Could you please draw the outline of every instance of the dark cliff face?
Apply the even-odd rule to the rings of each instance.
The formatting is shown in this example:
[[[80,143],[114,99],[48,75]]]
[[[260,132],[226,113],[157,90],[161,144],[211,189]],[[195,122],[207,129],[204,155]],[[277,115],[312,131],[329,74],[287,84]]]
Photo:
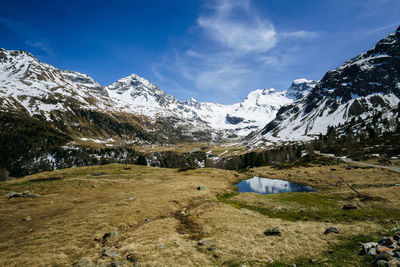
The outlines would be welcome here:
[[[351,99],[358,96],[366,96],[375,93],[385,93],[383,94],[393,93],[400,98],[400,26],[396,31],[378,42],[375,47],[366,52],[361,54],[345,63],[337,69],[327,72],[323,78],[310,93],[307,98],[305,112],[308,113],[314,109],[323,98],[328,98],[327,104],[331,105],[336,101],[340,99],[340,104],[345,103]]]

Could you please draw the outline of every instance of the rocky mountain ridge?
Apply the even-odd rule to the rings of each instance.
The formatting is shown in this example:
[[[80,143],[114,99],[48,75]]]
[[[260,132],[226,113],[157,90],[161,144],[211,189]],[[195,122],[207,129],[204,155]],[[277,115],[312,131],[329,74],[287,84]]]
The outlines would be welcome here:
[[[297,80],[288,91],[279,92],[272,89],[259,89],[251,92],[243,102],[230,105],[224,105],[213,103],[199,102],[194,99],[181,101],[166,93],[150,82],[134,74],[119,80],[108,86],[102,86],[89,76],[77,72],[60,70],[50,65],[41,62],[28,52],[22,51],[11,51],[0,49],[0,106],[5,110],[12,110],[21,112],[33,117],[42,118],[52,123],[56,121],[62,124],[70,124],[79,129],[80,119],[74,118],[78,110],[89,110],[101,113],[116,114],[122,113],[144,118],[140,123],[144,131],[153,131],[160,127],[165,129],[163,138],[167,143],[169,138],[168,133],[172,131],[179,131],[180,135],[186,135],[188,140],[196,141],[209,139],[218,141],[246,136],[251,132],[262,127],[274,118],[279,108],[290,103],[303,96],[315,85],[315,81]],[[89,133],[77,129],[74,133],[82,138]],[[70,120],[65,121],[66,111]]]
[[[326,133],[329,126],[335,126],[346,123],[355,117],[366,118],[378,112],[383,113],[398,106],[400,101],[400,26],[396,31],[380,41],[371,49],[346,62],[335,70],[328,71],[325,75],[305,97],[295,103],[281,108],[278,112],[276,118],[265,126],[261,131],[253,135],[250,142],[254,144],[283,141],[311,140],[317,135]]]

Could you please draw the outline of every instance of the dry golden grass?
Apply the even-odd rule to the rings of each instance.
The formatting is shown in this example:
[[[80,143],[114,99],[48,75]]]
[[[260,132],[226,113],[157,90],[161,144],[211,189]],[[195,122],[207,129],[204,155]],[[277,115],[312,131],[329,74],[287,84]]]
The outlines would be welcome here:
[[[288,221],[278,218],[270,218],[255,210],[241,209],[217,201],[217,195],[234,190],[233,183],[246,177],[235,172],[215,169],[201,169],[179,172],[174,169],[165,169],[131,165],[111,165],[77,168],[42,173],[7,182],[0,183],[1,195],[10,190],[20,192],[27,190],[42,197],[8,199],[2,196],[0,203],[0,266],[67,266],[86,259],[97,265],[123,261],[128,266],[134,265],[125,258],[130,253],[134,253],[141,266],[193,266],[228,265],[234,263],[244,263],[256,265],[266,264],[271,260],[289,262],[299,257],[319,258],[328,247],[340,243],[340,237],[349,237],[369,231],[365,229],[381,230],[382,226],[373,222],[359,221],[335,224],[341,231],[340,235],[324,236],[323,231],[332,224],[322,221]],[[328,193],[352,194],[344,185],[335,186],[336,178],[330,178],[328,174],[332,172],[357,185],[400,182],[400,177],[391,173],[375,169],[353,170],[349,171],[339,166],[317,167],[286,170],[276,170],[269,167],[257,168],[252,173],[267,177],[282,178],[313,185]],[[393,202],[393,206],[397,204],[395,188],[359,189],[372,194],[382,194]],[[245,194],[235,197],[249,205],[263,201],[266,206],[272,204],[253,194]],[[267,237],[262,234],[266,227],[279,226],[282,230],[282,237]],[[215,240],[215,250],[211,251],[198,246],[198,241],[204,239]],[[121,254],[113,259],[101,256],[105,247],[115,248]],[[119,235],[105,242],[93,240],[112,230],[117,230]],[[196,190],[199,185],[208,186],[208,190]],[[27,216],[31,217],[32,221],[22,221]]]

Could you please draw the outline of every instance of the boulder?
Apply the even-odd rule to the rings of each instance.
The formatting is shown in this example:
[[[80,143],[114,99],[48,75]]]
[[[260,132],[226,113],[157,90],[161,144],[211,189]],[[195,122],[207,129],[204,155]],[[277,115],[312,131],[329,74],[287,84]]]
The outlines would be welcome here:
[[[132,253],[127,254],[126,259],[131,262],[138,262],[138,258],[136,254],[131,252]]]
[[[375,255],[377,255],[376,247],[378,246],[378,243],[374,242],[368,242],[366,243],[362,243],[362,254]]]
[[[32,220],[31,217],[32,216],[27,216],[23,218],[22,221],[24,221],[28,222]]]
[[[386,237],[382,237],[382,238],[378,240],[378,244],[382,245],[383,246],[389,246],[393,244],[393,242],[390,238]]]
[[[400,267],[400,260],[399,260],[393,259],[395,260],[391,260],[388,262],[388,266],[391,267]]]
[[[21,193],[16,192],[12,191],[9,191],[6,195],[9,199],[23,197],[21,198],[32,197],[38,197],[41,195],[31,194],[30,191],[25,191]]]
[[[330,233],[333,233],[338,234],[339,232],[340,231],[336,228],[334,227],[331,227],[327,228],[324,232],[325,236],[326,235]]]
[[[395,258],[390,254],[390,253],[386,251],[382,251],[375,259],[375,261],[383,260],[386,261],[386,262],[391,260]]]
[[[196,190],[203,191],[208,190],[208,187],[206,186],[200,186],[196,188],[198,189]]]
[[[106,242],[108,239],[113,238],[117,236],[118,236],[118,232],[116,231],[111,231],[106,233],[105,233],[102,238],[103,242]]]
[[[120,255],[120,254],[117,250],[110,248],[106,248],[103,250],[102,257],[116,257]]]
[[[269,236],[281,236],[281,231],[279,227],[275,227],[271,228],[267,228],[264,232],[264,235]]]
[[[389,263],[388,262],[383,260],[379,260],[379,261],[374,262],[372,266],[377,267],[388,267],[389,265]]]
[[[207,239],[203,239],[205,240],[200,240],[197,245],[200,247],[206,248],[206,249],[210,251],[214,251],[216,249],[215,244],[216,244],[215,240]]]
[[[342,209],[345,210],[357,209],[357,207],[355,205],[351,204],[347,204],[343,205]]]
[[[396,232],[393,236],[393,239],[397,241],[400,241],[400,232]]]

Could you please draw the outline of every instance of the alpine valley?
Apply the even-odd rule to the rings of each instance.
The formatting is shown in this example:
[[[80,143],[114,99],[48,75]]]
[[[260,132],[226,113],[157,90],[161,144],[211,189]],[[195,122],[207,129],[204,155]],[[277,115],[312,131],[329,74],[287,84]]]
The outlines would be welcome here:
[[[350,124],[354,135],[370,132],[372,126],[378,136],[399,131],[400,66],[400,27],[395,32],[378,42],[375,47],[346,62],[334,70],[328,71],[320,81],[296,79],[287,90],[279,91],[272,88],[251,91],[242,102],[230,105],[200,102],[193,99],[180,101],[164,92],[151,82],[134,74],[119,80],[107,86],[103,86],[87,75],[73,71],[61,70],[41,62],[28,52],[0,49],[0,155],[3,175],[17,176],[44,170],[112,162],[139,163],[156,166],[173,167],[193,166],[197,167],[212,166],[235,168],[248,166],[249,162],[242,159],[240,164],[227,164],[226,160],[232,161],[232,156],[250,152],[297,144],[291,148],[293,152],[285,151],[283,156],[262,156],[260,164],[275,160],[297,158],[306,143],[327,134],[328,129],[338,127],[336,137],[348,135],[344,130]],[[164,147],[161,152],[156,149],[142,150],[146,148]],[[233,154],[227,148],[236,148]],[[166,156],[166,152],[175,154]]]

